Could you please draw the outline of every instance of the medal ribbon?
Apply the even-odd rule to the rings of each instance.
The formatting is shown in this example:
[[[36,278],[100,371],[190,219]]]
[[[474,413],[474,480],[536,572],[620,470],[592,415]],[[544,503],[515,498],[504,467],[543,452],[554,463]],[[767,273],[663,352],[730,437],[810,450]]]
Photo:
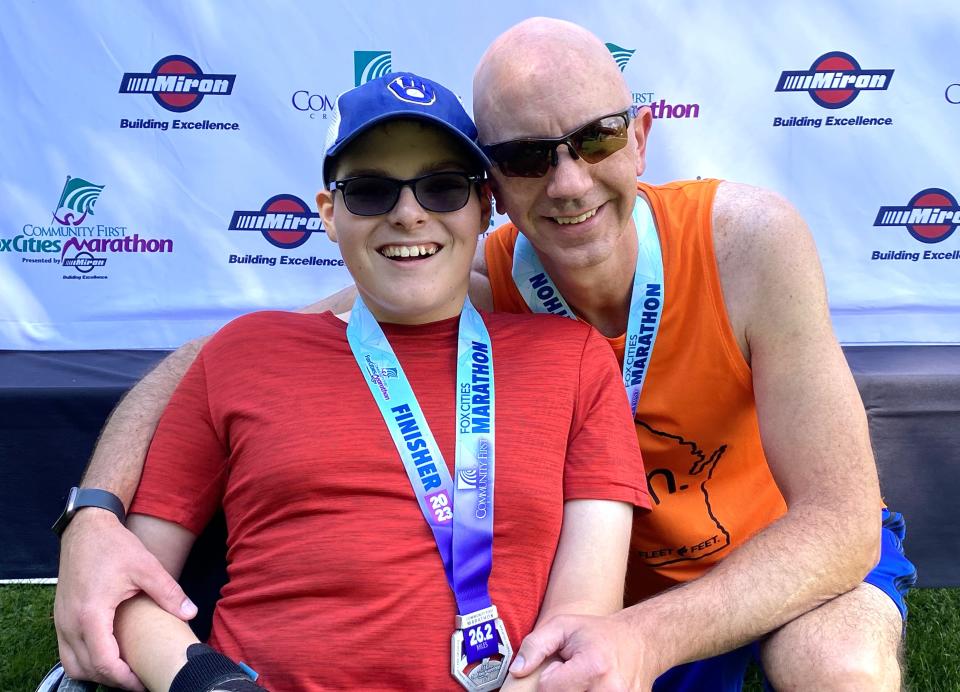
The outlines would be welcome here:
[[[348,342],[392,437],[422,512],[434,536],[443,564],[448,584],[455,595],[459,614],[466,615],[492,606],[488,585],[492,562],[494,483],[494,385],[491,340],[481,317],[467,298],[459,320],[456,390],[456,441],[455,480],[451,476],[404,371],[380,326],[358,294],[346,330]],[[471,662],[496,654],[499,639],[492,619],[468,628],[464,633],[467,658]]]
[[[638,252],[632,290],[622,372],[625,390],[632,411],[636,411],[661,320],[664,296],[663,263],[660,243],[650,208],[642,197],[637,196],[633,214],[638,243]],[[553,314],[578,319],[546,272],[540,259],[532,245],[521,232],[516,239],[512,275],[516,287],[532,312]]]

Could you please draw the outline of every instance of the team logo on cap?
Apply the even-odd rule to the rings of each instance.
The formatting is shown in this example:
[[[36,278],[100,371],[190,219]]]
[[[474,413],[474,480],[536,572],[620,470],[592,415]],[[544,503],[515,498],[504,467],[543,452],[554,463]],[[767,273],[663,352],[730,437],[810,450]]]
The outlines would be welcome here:
[[[313,232],[322,232],[321,220],[318,213],[312,211],[303,200],[293,194],[278,194],[268,199],[258,211],[234,211],[228,229],[244,231],[260,231],[265,239],[274,246],[283,249],[291,249],[299,247],[308,241]]]
[[[391,51],[354,51],[355,73],[355,87],[384,76],[393,71]]]
[[[432,86],[423,80],[417,79],[411,76],[400,76],[392,80],[388,85],[388,89],[397,99],[409,103],[422,106],[429,106],[436,102],[436,93]]]
[[[894,70],[886,69],[862,69],[856,59],[844,52],[834,51],[822,55],[816,59],[808,70],[796,71],[782,71],[775,92],[808,92],[816,104],[829,109],[838,109],[849,105],[862,91],[879,90],[886,90],[892,78]]]
[[[159,105],[169,111],[180,113],[189,111],[198,106],[205,95],[230,95],[237,75],[231,74],[204,74],[195,61],[182,55],[171,55],[160,59],[149,73],[124,73],[119,90],[121,94],[151,94]]]
[[[881,206],[873,225],[878,227],[905,226],[909,232],[916,240],[926,243],[938,243],[949,237],[960,223],[960,208],[955,197],[945,190],[938,188],[928,188],[919,192],[905,206]]]
[[[605,44],[622,73],[624,71],[626,66],[632,57],[636,50],[637,49],[627,49],[612,43],[607,43]]]

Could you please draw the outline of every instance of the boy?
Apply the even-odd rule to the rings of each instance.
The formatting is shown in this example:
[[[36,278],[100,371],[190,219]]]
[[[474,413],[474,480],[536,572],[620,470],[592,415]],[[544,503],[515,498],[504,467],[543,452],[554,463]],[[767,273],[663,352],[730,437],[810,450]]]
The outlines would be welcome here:
[[[649,507],[627,399],[609,348],[591,327],[555,317],[479,314],[465,298],[477,239],[489,222],[490,201],[482,182],[486,161],[476,144],[476,130],[454,94],[435,83],[412,74],[393,74],[344,93],[337,102],[323,166],[325,188],[316,197],[325,226],[357,284],[359,296],[349,316],[262,312],[233,321],[210,340],[174,395],[155,436],[128,524],[176,576],[196,534],[221,504],[228,523],[228,579],[215,613],[209,648],[198,644],[188,627],[141,595],[119,609],[116,624],[122,655],[149,689],[196,690],[257,689],[232,659],[248,661],[268,689],[456,689],[529,688],[536,681],[506,678],[512,647],[539,621],[559,613],[609,613],[621,607],[632,506]]]

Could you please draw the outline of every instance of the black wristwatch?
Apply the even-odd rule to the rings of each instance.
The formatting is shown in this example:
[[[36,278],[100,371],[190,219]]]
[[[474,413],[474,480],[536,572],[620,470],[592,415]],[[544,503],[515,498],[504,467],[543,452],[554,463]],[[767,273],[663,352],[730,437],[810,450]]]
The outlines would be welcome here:
[[[125,509],[121,500],[111,492],[101,489],[72,487],[69,492],[67,502],[64,510],[52,527],[53,532],[60,537],[79,509],[90,507],[95,507],[107,510],[115,514],[122,524],[125,519]]]

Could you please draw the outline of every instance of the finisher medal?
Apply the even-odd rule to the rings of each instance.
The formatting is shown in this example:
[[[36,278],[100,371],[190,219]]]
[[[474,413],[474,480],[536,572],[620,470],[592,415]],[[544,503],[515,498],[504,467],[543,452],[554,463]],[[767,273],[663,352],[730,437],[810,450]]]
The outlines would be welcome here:
[[[495,448],[493,356],[490,337],[480,315],[466,298],[459,322],[457,362],[456,458],[454,482],[402,368],[379,324],[358,295],[347,328],[348,342],[394,441],[423,514],[433,534],[448,583],[456,599],[458,612],[451,642],[451,674],[466,689],[477,692],[495,690],[505,681],[513,652],[503,623],[489,597],[488,580],[492,566]]]
[[[507,675],[513,652],[509,639],[502,621],[498,616],[496,606],[462,616],[456,616],[456,628],[451,639],[451,673],[466,689],[478,692],[485,692],[498,689],[503,683]],[[478,664],[468,672],[466,670],[471,661],[468,657],[469,642],[480,643],[497,640],[499,634],[496,651],[500,658],[489,656],[482,658]]]
[[[637,195],[632,218],[636,226],[638,249],[629,313],[622,372],[624,385],[631,410],[636,411],[661,321],[664,297],[664,276],[662,252],[652,212],[643,198]],[[574,312],[566,302],[549,276],[531,243],[520,233],[516,239],[512,276],[517,289],[532,312],[555,314],[576,320]]]

